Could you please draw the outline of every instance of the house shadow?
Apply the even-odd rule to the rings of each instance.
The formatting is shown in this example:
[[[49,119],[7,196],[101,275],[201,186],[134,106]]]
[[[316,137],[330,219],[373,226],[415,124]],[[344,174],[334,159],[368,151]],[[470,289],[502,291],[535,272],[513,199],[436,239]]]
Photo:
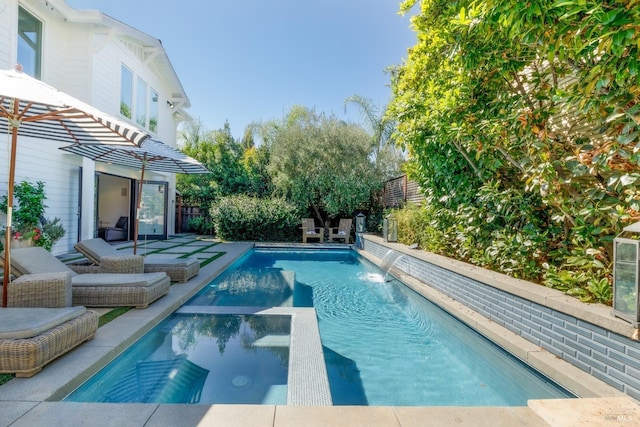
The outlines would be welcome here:
[[[357,364],[352,360],[347,358],[327,347],[323,345],[323,351],[326,365],[333,405],[368,405],[368,400],[366,396]]]

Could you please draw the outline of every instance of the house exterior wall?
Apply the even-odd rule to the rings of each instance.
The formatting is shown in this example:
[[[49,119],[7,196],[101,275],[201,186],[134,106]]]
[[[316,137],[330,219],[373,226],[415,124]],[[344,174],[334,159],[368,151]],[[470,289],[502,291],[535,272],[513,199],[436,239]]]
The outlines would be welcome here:
[[[154,65],[154,61],[144,61],[141,45],[153,39],[141,33],[138,41],[136,30],[119,23],[110,26],[111,20],[95,12],[75,11],[62,0],[5,0],[0,7],[0,69],[11,69],[17,60],[18,5],[22,6],[43,23],[42,80],[47,83],[124,121],[132,121],[120,115],[120,70],[123,63],[133,71],[135,79],[139,76],[158,93],[158,132],[154,137],[167,144],[176,147],[176,114],[167,104],[178,83],[169,73]],[[68,252],[79,239],[94,237],[95,231],[95,172],[102,172],[138,180],[140,171],[93,161],[58,150],[63,145],[19,136],[15,181],[44,181],[47,198],[45,216],[49,218],[59,217],[66,231],[65,235],[53,248],[53,254]],[[167,225],[169,234],[175,227],[175,175],[147,171],[144,179],[169,182],[169,199]],[[0,195],[6,194],[8,175],[6,168],[0,168]],[[0,164],[8,165],[8,150],[0,148]],[[0,221],[4,222],[4,215],[0,214]],[[78,225],[81,216],[82,224]]]

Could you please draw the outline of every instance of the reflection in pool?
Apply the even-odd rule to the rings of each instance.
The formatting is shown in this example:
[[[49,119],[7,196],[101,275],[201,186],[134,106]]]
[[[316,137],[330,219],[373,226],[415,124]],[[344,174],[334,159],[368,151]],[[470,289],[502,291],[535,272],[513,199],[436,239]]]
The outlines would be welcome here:
[[[146,335],[137,343],[64,400],[92,402],[183,403],[207,403],[286,404],[289,355],[290,317],[274,315],[264,316],[242,315],[173,314]]]

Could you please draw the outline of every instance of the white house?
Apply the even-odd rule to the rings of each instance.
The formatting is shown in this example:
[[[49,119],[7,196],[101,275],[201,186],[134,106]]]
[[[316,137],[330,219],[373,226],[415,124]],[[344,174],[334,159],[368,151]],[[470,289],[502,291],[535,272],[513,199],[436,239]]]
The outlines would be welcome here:
[[[19,62],[27,73],[105,112],[143,128],[158,140],[175,147],[178,123],[191,119],[185,111],[189,106],[189,100],[160,41],[98,11],[72,9],[64,0],[0,0],[0,69],[11,69]],[[114,226],[120,217],[128,217],[129,230],[133,230],[133,219],[137,215],[134,201],[140,170],[93,161],[58,149],[63,144],[20,136],[17,151],[16,181],[44,182],[47,197],[45,217],[60,217],[67,234],[53,248],[54,254],[69,251],[78,240],[97,236],[99,227]],[[143,206],[140,213],[140,239],[163,237],[173,232],[175,221],[175,175],[146,171],[143,193]],[[1,143],[0,152],[0,195],[6,194],[7,180],[8,149]]]

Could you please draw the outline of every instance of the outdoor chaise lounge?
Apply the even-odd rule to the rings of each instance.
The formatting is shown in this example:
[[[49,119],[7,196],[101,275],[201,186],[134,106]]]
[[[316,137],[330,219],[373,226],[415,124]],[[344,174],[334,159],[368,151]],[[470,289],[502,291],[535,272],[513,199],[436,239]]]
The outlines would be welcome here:
[[[342,218],[339,222],[339,226],[336,228],[329,228],[329,241],[334,242],[337,240],[344,240],[344,243],[350,243],[351,228],[352,222],[352,218]]]
[[[32,274],[60,273],[65,272],[71,273],[72,297],[72,304],[93,307],[134,306],[138,308],[144,308],[159,298],[168,293],[170,286],[170,278],[164,273],[117,274],[113,273],[78,274],[51,254],[42,247],[11,249],[11,266],[13,274],[17,276]]]
[[[76,250],[87,258],[93,265],[97,272],[108,273],[143,273],[164,272],[170,277],[171,281],[178,282],[185,282],[195,276],[199,273],[200,265],[199,261],[194,258],[187,258],[181,259],[151,256],[145,257],[134,255],[124,254],[100,238],[82,240],[74,246]]]
[[[88,311],[83,307],[67,307],[63,308],[6,308],[0,309],[0,373],[15,373],[17,377],[30,377],[40,371],[42,367],[61,355],[66,353],[80,344],[93,338],[98,327],[98,314],[92,311]]]
[[[313,218],[302,218],[302,242],[306,244],[308,239],[319,239],[319,243],[323,243],[324,239],[324,228],[320,227],[316,227]]]
[[[71,272],[60,272],[58,273],[32,274],[23,275],[11,281],[8,286],[7,295],[7,307],[26,307],[55,308],[70,307],[72,304],[72,297]]]

